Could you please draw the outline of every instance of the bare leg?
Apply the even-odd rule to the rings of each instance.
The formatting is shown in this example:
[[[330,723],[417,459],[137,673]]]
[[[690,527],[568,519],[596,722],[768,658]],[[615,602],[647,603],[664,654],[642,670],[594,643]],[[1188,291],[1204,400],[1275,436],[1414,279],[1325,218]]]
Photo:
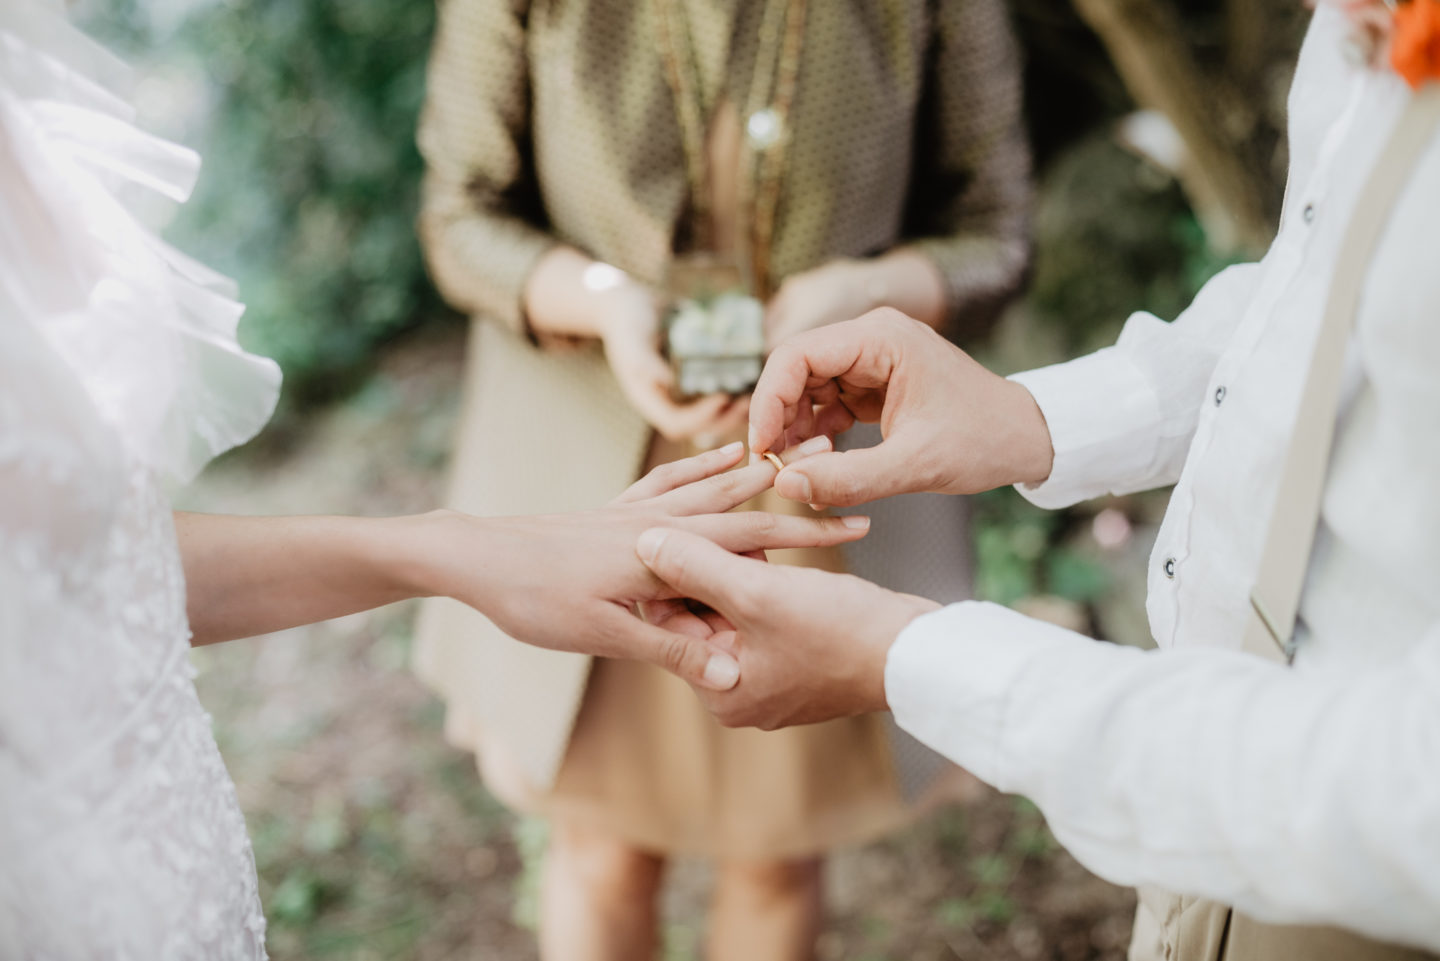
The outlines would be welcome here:
[[[543,875],[540,911],[540,954],[547,961],[647,961],[654,956],[657,940],[657,895],[664,868],[664,860],[634,848],[612,836],[558,821],[553,827]]]
[[[818,858],[794,861],[723,862],[717,866],[716,885],[709,926],[708,961],[812,961],[822,918],[823,898],[822,860]]]

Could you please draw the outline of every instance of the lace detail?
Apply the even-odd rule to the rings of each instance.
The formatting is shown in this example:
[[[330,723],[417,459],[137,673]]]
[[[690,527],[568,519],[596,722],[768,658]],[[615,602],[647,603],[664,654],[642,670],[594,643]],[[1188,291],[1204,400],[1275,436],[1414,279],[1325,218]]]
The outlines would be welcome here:
[[[239,805],[193,683],[183,573],[169,507],[158,484],[190,477],[209,457],[248,438],[269,416],[279,378],[273,364],[240,351],[232,336],[239,310],[223,280],[147,235],[111,191],[122,180],[182,198],[196,167],[193,156],[129,127],[127,107],[109,89],[121,69],[42,2],[9,0],[0,4],[0,957],[9,961],[143,961],[197,958],[242,961],[266,957],[253,856]]]
[[[264,928],[249,843],[234,791],[193,687],[183,576],[169,510],[152,474],[105,428],[76,377],[35,332],[0,319],[0,957],[10,959],[264,958]]]
[[[14,353],[15,338],[0,338],[0,509],[0,957],[19,959],[263,959],[264,917],[258,901],[253,857],[237,800],[193,685],[183,577],[169,509],[150,471],[129,455],[98,457],[88,444],[104,434],[80,419],[36,426],[33,411],[65,409],[80,387],[71,377],[52,380],[49,392],[28,394],[25,419],[11,386],[21,379],[19,368],[46,370],[45,357]],[[33,520],[66,515],[62,526]]]

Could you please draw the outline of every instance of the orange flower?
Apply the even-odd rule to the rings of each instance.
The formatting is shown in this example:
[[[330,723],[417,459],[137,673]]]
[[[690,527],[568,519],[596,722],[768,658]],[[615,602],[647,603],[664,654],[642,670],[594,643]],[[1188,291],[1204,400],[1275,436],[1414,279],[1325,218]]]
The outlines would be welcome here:
[[[1412,87],[1418,89],[1425,81],[1440,79],[1440,0],[1410,0],[1399,5],[1394,12],[1394,30],[1391,48],[1391,64]]]

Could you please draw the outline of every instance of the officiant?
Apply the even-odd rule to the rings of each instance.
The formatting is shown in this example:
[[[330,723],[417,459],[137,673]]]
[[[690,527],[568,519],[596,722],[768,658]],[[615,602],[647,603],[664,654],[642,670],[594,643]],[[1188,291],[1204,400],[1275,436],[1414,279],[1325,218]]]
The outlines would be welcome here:
[[[887,303],[965,342],[982,333],[1020,283],[1027,261],[1028,158],[1020,117],[1019,59],[1001,0],[840,4],[801,0],[596,0],[535,6],[520,0],[449,0],[442,4],[419,140],[427,167],[420,231],[433,277],[448,300],[474,318],[449,505],[490,514],[593,508],[651,467],[743,433],[747,391],[766,348],[789,336]],[[531,653],[474,612],[439,600],[425,608],[417,634],[416,670],[446,698],[448,738],[477,754],[487,787],[515,809],[548,817],[552,827],[541,905],[541,951],[547,958],[647,958],[654,947],[656,895],[665,858],[686,853],[718,861],[709,950],[715,961],[810,958],[819,920],[821,855],[892,831],[959,783],[952,768],[876,714],[778,734],[726,731],[701,710],[683,683],[635,664]],[[776,556],[780,562],[865,573],[895,587],[953,600],[969,597],[971,572],[964,502],[920,495],[873,508],[888,533],[853,551],[814,549]],[[773,506],[810,515],[808,507],[772,497]]]

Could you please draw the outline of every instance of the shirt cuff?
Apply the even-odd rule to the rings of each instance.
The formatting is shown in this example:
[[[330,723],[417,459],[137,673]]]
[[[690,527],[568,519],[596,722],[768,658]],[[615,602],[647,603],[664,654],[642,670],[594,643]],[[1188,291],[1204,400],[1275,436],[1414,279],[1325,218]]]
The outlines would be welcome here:
[[[1148,473],[1156,457],[1158,438],[1155,429],[1161,418],[1159,400],[1148,379],[1127,355],[1112,347],[1068,362],[1012,375],[1009,379],[1026,387],[1040,407],[1050,433],[1055,456],[1050,477],[1039,485],[1017,485],[1017,491],[1041,508],[1057,509],[1119,489],[1128,489]]]
[[[926,745],[1000,790],[1007,790],[1005,747],[1005,719],[1010,696],[1022,673],[1056,644],[1069,644],[1083,639],[1071,632],[992,603],[966,601],[917,618],[899,634],[888,655],[885,673],[886,699],[899,726]]]

